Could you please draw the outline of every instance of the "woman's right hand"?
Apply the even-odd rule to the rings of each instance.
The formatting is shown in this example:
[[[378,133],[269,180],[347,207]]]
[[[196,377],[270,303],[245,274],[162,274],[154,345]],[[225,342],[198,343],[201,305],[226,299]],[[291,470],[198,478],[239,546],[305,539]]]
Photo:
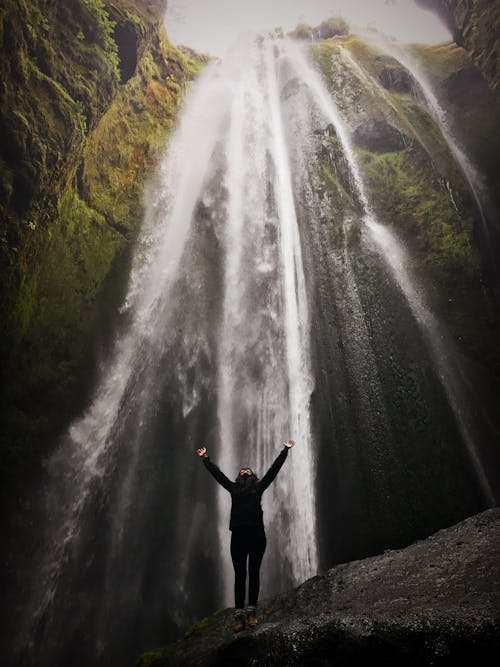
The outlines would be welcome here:
[[[206,457],[208,456],[207,451],[205,447],[203,447],[196,450],[197,455],[201,457]]]

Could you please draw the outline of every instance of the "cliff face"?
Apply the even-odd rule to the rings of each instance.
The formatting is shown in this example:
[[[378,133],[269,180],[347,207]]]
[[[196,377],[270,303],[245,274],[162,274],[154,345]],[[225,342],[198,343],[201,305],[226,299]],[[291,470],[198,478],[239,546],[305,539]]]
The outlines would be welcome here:
[[[198,623],[178,642],[143,655],[136,667],[235,665],[364,665],[380,662],[385,665],[453,665],[462,657],[494,664],[500,657],[500,561],[497,554],[500,544],[500,510],[496,508],[475,516],[402,550],[388,551],[378,556],[340,565],[307,581],[296,589],[262,604],[260,609],[261,625],[236,635],[232,633],[232,610],[220,611]]]
[[[0,12],[0,40],[4,56],[0,65],[3,90],[0,105],[0,165],[2,354],[1,363],[3,372],[0,410],[3,426],[0,458],[4,470],[39,457],[41,445],[52,438],[75,407],[75,399],[91,376],[84,369],[91,358],[91,332],[96,329],[99,301],[108,295],[111,311],[116,303],[106,286],[134,236],[141,217],[141,190],[146,176],[171,128],[186,84],[202,63],[186,56],[170,44],[161,26],[166,2],[81,0],[63,4],[49,0],[5,1]]]
[[[5,133],[14,149],[5,152],[5,263],[10,281],[5,292],[6,383],[2,400],[6,467],[37,457],[77,405],[76,390],[86,399],[82,375],[101,304],[111,315],[120,301],[110,288],[124,286],[126,250],[141,217],[140,194],[143,178],[169,131],[184,85],[196,65],[170,46],[158,28],[159,15],[133,2],[108,4],[85,0],[72,4],[62,26],[51,2],[39,3],[35,16],[42,56],[36,54],[26,2],[2,14],[9,31],[17,27],[25,40],[9,61],[12,68],[24,58],[29,76],[18,85],[3,113]],[[300,85],[290,79],[281,91],[280,106],[288,122],[297,197],[299,225],[304,239],[304,263],[311,280],[315,388],[311,412],[318,444],[318,507],[323,567],[403,546],[484,507],[453,409],[437,376],[441,372],[418,329],[420,300],[405,295],[365,230],[362,207],[340,132],[320,114],[301,136],[292,130],[297,110],[310,110]],[[137,652],[186,628],[219,593],[216,577],[205,577],[220,566],[219,550],[206,545],[205,535],[217,535],[214,509],[191,520],[193,489],[201,489],[200,504],[211,500],[185,461],[185,448],[165,448],[164,433],[174,444],[219,430],[213,360],[220,349],[211,340],[218,335],[219,269],[226,259],[216,225],[224,223],[225,182],[222,150],[219,163],[210,156],[209,198],[196,197],[194,250],[181,272],[178,310],[171,310],[176,327],[155,329],[174,338],[160,357],[151,353],[151,379],[139,402],[135,390],[117,397],[119,433],[103,437],[106,476],[91,469],[97,447],[74,458],[63,450],[51,473],[50,497],[61,514],[46,521],[66,536],[66,518],[77,498],[77,530],[55,548],[50,529],[42,538],[42,557],[33,559],[31,548],[11,549],[7,573],[18,580],[3,605],[13,619],[15,604],[31,625],[32,617],[20,603],[29,571],[40,583],[41,598],[46,599],[46,580],[32,562],[56,563],[57,582],[34,630],[46,635],[37,642],[37,661],[53,664],[51,649],[88,665],[103,647],[96,637],[108,637],[106,650],[117,658]],[[311,50],[327,87],[350,125],[353,148],[372,211],[409,246],[413,270],[434,285],[438,316],[451,325],[453,337],[465,357],[486,380],[471,383],[475,401],[487,383],[495,410],[500,376],[498,321],[485,288],[476,238],[479,217],[468,187],[413,77],[397,59],[348,34],[313,46]],[[414,608],[414,591],[403,587],[404,558],[396,587],[363,596],[363,582],[353,574],[345,597],[339,594],[343,580],[334,579],[339,616],[305,629],[280,605],[267,619],[287,618],[303,650],[295,660],[322,651],[316,639],[331,650],[331,637],[340,638],[347,655],[353,647],[344,631],[354,613],[354,637],[383,620],[383,647],[395,640],[398,661],[408,643],[428,659],[427,640],[453,645],[463,626],[468,648],[474,643],[473,620],[451,614],[428,635],[418,624],[434,620],[423,614],[415,627],[396,621]],[[440,88],[478,147],[485,137],[491,161],[488,173],[499,173],[493,92],[482,82],[469,102],[457,96],[472,68],[461,48],[421,49]],[[323,577],[305,590],[313,603],[298,608],[302,619],[321,606],[330,579]],[[267,654],[274,640],[290,653],[288,626],[277,631],[262,627],[263,642],[255,659]],[[279,553],[269,578],[284,582],[296,555]],[[376,600],[410,600],[387,617],[380,615]],[[185,331],[197,341],[206,334],[207,346],[192,358]],[[495,436],[485,468],[498,471]],[[196,565],[178,575],[178,562],[194,553]],[[39,530],[26,531],[30,548],[47,528],[41,520]],[[81,16],[70,21],[78,8],[92,17],[92,31]],[[27,509],[22,520],[36,527],[38,514]],[[366,621],[351,593],[374,614]],[[362,655],[380,639],[370,631]],[[72,24],[75,46],[61,37]],[[55,91],[44,99],[38,78]],[[431,576],[418,582],[432,589],[438,581]],[[199,404],[184,392],[195,393],[202,387]],[[440,582],[446,581],[446,566],[440,565]],[[22,176],[35,163],[32,176]],[[121,532],[125,512],[128,528]]]
[[[473,60],[481,70],[484,76],[493,88],[497,89],[500,84],[500,3],[489,0],[416,0],[417,4],[435,11],[450,29],[457,44],[464,47],[470,54]]]

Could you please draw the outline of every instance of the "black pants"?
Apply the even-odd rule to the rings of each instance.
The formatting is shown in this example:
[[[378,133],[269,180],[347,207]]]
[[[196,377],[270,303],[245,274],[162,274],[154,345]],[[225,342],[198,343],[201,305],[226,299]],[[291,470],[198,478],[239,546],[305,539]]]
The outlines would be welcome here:
[[[251,526],[247,527],[240,527],[233,529],[231,540],[231,555],[235,572],[235,583],[234,587],[235,595],[235,608],[243,608],[245,603],[245,596],[247,565],[248,558],[249,590],[249,605],[256,606],[258,601],[260,583],[259,576],[260,568],[262,560],[266,547],[266,539],[264,528],[259,526],[256,527]]]

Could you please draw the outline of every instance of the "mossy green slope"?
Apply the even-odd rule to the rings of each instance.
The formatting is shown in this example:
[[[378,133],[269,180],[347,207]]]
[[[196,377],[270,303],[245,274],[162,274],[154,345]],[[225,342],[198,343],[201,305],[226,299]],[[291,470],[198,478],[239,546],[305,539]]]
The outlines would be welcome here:
[[[61,6],[45,0],[3,3],[0,13],[0,36],[6,56],[1,61],[3,93],[0,108],[0,127],[2,132],[0,205],[1,211],[2,267],[2,435],[0,461],[4,474],[16,474],[18,466],[37,461],[69,416],[78,406],[91,375],[86,369],[91,362],[92,334],[106,283],[135,236],[141,217],[141,188],[171,130],[186,86],[207,60],[192,53],[185,55],[168,41],[162,26],[164,2],[78,0]]]
[[[479,367],[478,373],[491,378],[485,381],[497,386],[500,375],[500,355],[497,344],[500,324],[491,295],[485,287],[485,263],[478,246],[478,230],[481,222],[467,183],[441,133],[405,69],[391,57],[353,35],[323,42],[311,47],[313,55],[333,95],[341,89],[338,102],[354,129],[353,138],[356,156],[373,211],[382,223],[388,224],[409,247],[416,276],[428,285],[432,302],[451,329],[465,356]],[[463,49],[450,44],[436,47],[415,47],[436,90],[447,89],[445,103],[455,135],[463,137],[465,146],[493,187],[498,180],[500,139],[494,125],[498,101],[485,84]],[[344,193],[349,181],[346,165],[337,159],[334,170],[323,163],[323,180],[338,201],[339,180]],[[466,103],[462,96],[460,72],[472,70],[481,80],[474,89],[474,98]],[[342,50],[347,52],[355,62],[346,67]],[[335,136],[329,140],[334,146],[338,143]],[[337,67],[343,57],[345,65]]]

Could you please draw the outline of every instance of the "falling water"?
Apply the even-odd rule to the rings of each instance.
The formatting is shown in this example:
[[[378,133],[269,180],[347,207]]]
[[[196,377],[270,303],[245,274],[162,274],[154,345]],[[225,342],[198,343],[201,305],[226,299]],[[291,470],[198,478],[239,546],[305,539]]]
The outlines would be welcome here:
[[[399,416],[407,409],[422,417],[434,457],[449,468],[450,488],[462,491],[472,480],[452,446],[460,432],[481,488],[490,503],[493,493],[476,447],[458,371],[445,348],[447,339],[408,268],[406,252],[390,230],[374,217],[344,110],[300,48],[286,41],[250,37],[239,42],[223,61],[210,63],[193,87],[158,172],[145,191],[145,215],[114,348],[102,367],[96,392],[85,414],[75,421],[47,465],[47,504],[40,569],[33,578],[21,651],[27,664],[113,664],[131,653],[174,637],[197,618],[231,602],[232,568],[229,559],[229,497],[208,475],[193,452],[204,444],[213,459],[231,479],[242,465],[249,465],[262,477],[288,437],[297,443],[263,501],[268,544],[262,575],[263,597],[281,591],[315,574],[322,563],[331,563],[331,537],[341,545],[336,551],[361,557],[375,548],[398,545],[417,536],[402,507],[423,518],[418,535],[435,523],[425,514],[434,497],[418,487],[431,477],[428,463],[402,446]],[[349,175],[343,206],[336,210],[324,192],[317,165],[323,135],[332,125]],[[405,380],[395,357],[404,364],[406,351],[399,348],[408,330],[416,353],[431,364],[438,379]],[[346,513],[333,523],[318,510],[321,485]],[[334,67],[357,76],[377,95],[375,83],[345,54]],[[385,342],[385,321],[394,308],[406,329]],[[316,395],[323,364],[332,363],[331,395]],[[386,281],[386,287],[359,279],[364,267]],[[455,421],[436,445],[432,432],[448,421],[448,412]],[[311,419],[318,406],[327,416],[323,432]],[[433,422],[423,396],[443,407]],[[477,503],[474,488],[463,502],[464,512]],[[318,304],[331,299],[332,313],[321,313]],[[395,411],[387,397],[398,392]],[[384,93],[380,103],[395,112]],[[394,295],[394,305],[384,303],[386,293]],[[369,313],[367,299],[380,304]],[[384,331],[379,344],[375,330]],[[403,433],[411,446],[413,434]]]
[[[309,320],[300,242],[292,190],[289,159],[284,139],[279,96],[279,70],[272,46],[269,42],[261,49],[249,46],[251,65],[239,58],[227,58],[235,80],[225,152],[227,156],[225,184],[228,192],[226,240],[227,247],[223,323],[220,335],[218,411],[221,434],[220,460],[224,468],[232,471],[249,462],[262,474],[276,455],[278,446],[288,435],[297,440],[290,473],[282,475],[267,494],[268,515],[273,509],[281,519],[275,521],[278,535],[280,521],[287,517],[287,540],[275,542],[282,556],[271,559],[292,574],[292,581],[301,581],[315,571],[317,566],[313,488],[313,458],[308,405],[313,383],[309,366]],[[222,490],[219,495],[220,513],[224,518],[220,525],[221,543],[227,541],[227,498]],[[225,548],[227,602],[232,588],[232,571]],[[300,507],[301,518],[298,522],[291,515],[295,507]]]
[[[475,203],[481,220],[482,232],[486,240],[484,247],[491,269],[498,280],[498,274],[497,258],[492,255],[488,221],[485,203],[489,198],[487,186],[480,172],[470,159],[460,141],[451,127],[448,114],[440,102],[422,66],[408,48],[379,36],[368,33],[362,33],[366,39],[390,55],[407,69],[417,84],[425,100],[426,105],[437,124],[449,148],[461,170],[467,182]]]
[[[360,170],[355,155],[347,124],[329,94],[317,73],[313,71],[297,50],[295,54],[297,69],[313,93],[315,99],[328,119],[333,124],[342,143],[343,149],[351,171],[357,192],[365,213],[364,222],[372,237],[382,253],[407,300],[417,322],[422,329],[438,368],[441,379],[467,448],[472,463],[483,491],[488,506],[495,506],[496,500],[471,432],[469,410],[460,370],[453,361],[453,356],[447,348],[450,343],[444,329],[433,315],[425,301],[422,288],[417,286],[406,267],[408,263],[404,249],[390,230],[377,221],[370,205]],[[354,60],[348,57],[348,61],[351,66]],[[354,71],[360,72],[357,66]]]
[[[185,443],[173,443],[168,433],[162,435],[178,468],[169,471],[179,482],[168,481],[168,471],[163,484],[185,485],[186,474],[195,474],[183,459],[195,459],[194,448],[206,444],[212,457],[231,478],[244,463],[263,475],[287,438],[297,441],[285,468],[266,495],[264,505],[269,542],[263,585],[271,593],[306,579],[317,571],[314,489],[314,445],[310,430],[309,403],[313,382],[310,366],[308,308],[303,264],[280,101],[282,82],[273,43],[260,45],[252,39],[236,55],[207,68],[186,102],[182,118],[155,181],[146,193],[146,214],[142,235],[138,243],[126,301],[122,310],[123,324],[112,355],[101,371],[101,381],[87,413],[70,427],[69,434],[49,463],[50,486],[47,500],[52,517],[46,539],[53,547],[45,553],[44,583],[35,596],[36,633],[43,625],[59,639],[58,610],[65,605],[63,587],[71,580],[70,563],[85,557],[96,506],[109,516],[102,541],[102,598],[96,620],[96,653],[105,655],[107,636],[117,603],[138,604],[145,562],[139,562],[135,570],[122,562],[143,529],[147,502],[158,503],[165,492],[155,499],[153,478],[139,495],[139,478],[155,459],[161,462],[168,456],[151,441],[162,415],[157,405],[168,403],[175,429],[184,433]],[[220,556],[213,555],[225,582],[225,592],[216,603],[231,604],[232,572],[227,546],[229,497],[221,490],[217,506]],[[204,538],[174,529],[170,547],[179,558],[192,557]],[[187,493],[179,490],[168,497],[178,523],[191,522]],[[194,597],[181,575],[188,572],[183,566],[169,575],[171,594],[179,600]],[[199,440],[194,440],[189,427],[201,420]],[[119,572],[128,579],[126,585],[119,582]],[[213,484],[204,474],[203,486]],[[184,455],[175,450],[182,444]]]

